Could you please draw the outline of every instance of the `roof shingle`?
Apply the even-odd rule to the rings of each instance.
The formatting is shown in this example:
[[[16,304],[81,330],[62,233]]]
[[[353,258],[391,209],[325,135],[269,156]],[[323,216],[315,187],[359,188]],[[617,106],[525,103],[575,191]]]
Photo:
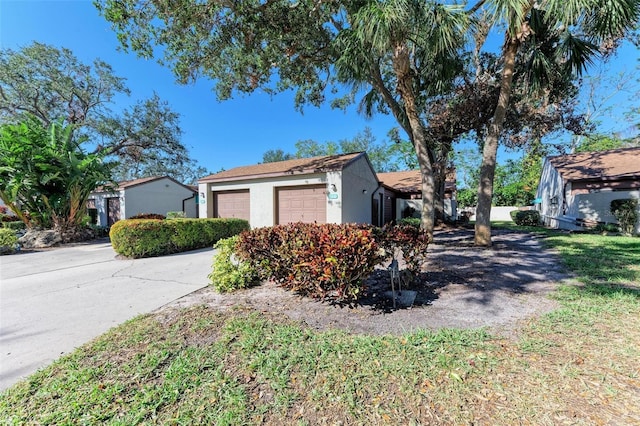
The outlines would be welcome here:
[[[635,148],[627,148],[595,152],[588,152],[549,157],[548,161],[561,175],[567,181],[590,180],[608,180],[633,177],[640,177],[640,147]]]
[[[361,152],[345,154],[296,159],[245,166],[238,167],[207,176],[199,180],[199,183],[240,180],[245,179],[300,174],[307,174],[341,170],[345,167],[352,161],[365,154]]]
[[[400,192],[415,193],[421,193],[421,177],[420,170],[411,170],[409,171],[388,172],[382,173],[377,173],[377,175],[382,184],[395,190]],[[455,171],[450,171],[445,182],[445,189],[450,190],[455,190],[456,185],[455,178]]]

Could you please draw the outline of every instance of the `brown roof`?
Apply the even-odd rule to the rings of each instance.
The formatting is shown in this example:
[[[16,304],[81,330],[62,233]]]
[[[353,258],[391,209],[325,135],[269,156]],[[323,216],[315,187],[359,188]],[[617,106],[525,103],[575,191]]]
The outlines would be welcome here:
[[[400,192],[421,193],[421,179],[420,170],[412,170],[410,171],[389,172],[383,173],[377,173],[377,175],[382,184],[395,190]],[[445,189],[455,189],[455,180],[448,180],[445,183]]]
[[[317,173],[340,170],[359,157],[366,154],[362,152],[355,153],[288,160],[284,161],[266,163],[254,165],[238,167],[207,176],[199,180],[199,183],[240,180],[256,178]]]
[[[549,157],[549,161],[558,171],[566,181],[589,180],[608,180],[633,177],[640,177],[640,147],[610,150],[597,152],[589,152]]]
[[[126,181],[122,181],[118,183],[118,190],[124,189],[130,187],[150,182],[164,178],[165,176],[154,176],[150,177],[147,177],[130,180]]]
[[[166,178],[194,192],[197,192],[197,188],[194,189],[194,187],[185,185],[172,178],[168,176],[155,176],[151,177],[147,177],[130,180],[126,181],[122,181],[117,183],[117,187],[113,188],[107,188],[108,191],[114,190],[119,191],[128,188]],[[104,192],[106,187],[100,186],[93,191],[96,192]]]

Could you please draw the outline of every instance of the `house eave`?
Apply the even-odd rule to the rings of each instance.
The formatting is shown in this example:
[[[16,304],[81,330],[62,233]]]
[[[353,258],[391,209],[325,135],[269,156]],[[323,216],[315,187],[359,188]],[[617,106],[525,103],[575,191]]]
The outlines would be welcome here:
[[[343,169],[337,168],[335,169],[312,169],[297,171],[280,172],[248,175],[230,177],[216,178],[206,178],[198,181],[199,184],[235,182],[244,181],[253,181],[263,179],[282,177],[292,177],[290,176],[302,177],[316,174],[320,174],[337,171],[341,171]]]

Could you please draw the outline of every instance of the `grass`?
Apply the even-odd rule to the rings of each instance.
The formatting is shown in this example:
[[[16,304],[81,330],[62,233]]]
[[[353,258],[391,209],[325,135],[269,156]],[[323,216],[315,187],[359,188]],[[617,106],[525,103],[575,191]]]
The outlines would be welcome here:
[[[640,238],[610,237],[545,231],[544,241],[558,251],[579,282],[563,286],[553,295],[561,307],[549,314],[522,325],[517,338],[508,339],[488,334],[485,330],[461,330],[421,331],[401,336],[357,336],[338,331],[317,332],[276,314],[239,309],[222,313],[203,306],[143,316],[116,328],[0,395],[0,424],[219,424],[412,424],[640,424],[640,282]]]

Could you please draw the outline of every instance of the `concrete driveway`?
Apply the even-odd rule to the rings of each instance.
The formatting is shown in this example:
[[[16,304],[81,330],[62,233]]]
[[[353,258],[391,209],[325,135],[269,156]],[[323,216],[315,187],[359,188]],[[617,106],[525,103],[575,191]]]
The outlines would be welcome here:
[[[207,285],[214,251],[209,249],[156,258],[129,260],[118,259],[109,242],[100,242],[6,256],[0,256],[0,392],[39,369],[117,325],[140,314],[147,313]]]

